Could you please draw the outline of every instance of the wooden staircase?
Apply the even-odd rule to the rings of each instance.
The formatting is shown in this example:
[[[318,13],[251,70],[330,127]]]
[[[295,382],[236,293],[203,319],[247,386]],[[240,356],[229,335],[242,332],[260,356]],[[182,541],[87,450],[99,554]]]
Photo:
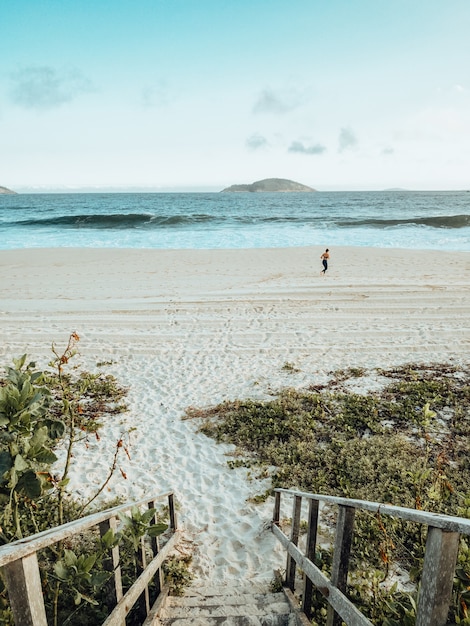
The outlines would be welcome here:
[[[187,589],[184,597],[175,597],[169,596],[160,611],[152,626],[184,626],[188,625],[199,626],[299,626],[295,612],[289,602],[288,597],[283,591],[276,593],[270,593],[267,584],[253,584],[242,586],[219,585],[215,586],[195,585]]]
[[[351,626],[372,626],[372,622],[356,607],[346,594],[349,562],[356,510],[368,512],[376,516],[388,516],[424,526],[428,530],[417,605],[416,626],[443,626],[447,623],[461,535],[470,537],[470,519],[399,507],[392,505],[277,488],[275,492],[275,499],[271,531],[285,549],[287,556],[283,591],[279,593],[269,593],[269,584],[221,585],[212,587],[192,585],[182,598],[168,597],[168,587],[163,578],[163,563],[175,550],[181,535],[177,525],[173,492],[164,493],[93,514],[0,547],[0,568],[8,592],[11,609],[16,626],[48,626],[37,552],[86,532],[103,537],[111,530],[117,530],[119,514],[135,508],[150,508],[157,522],[156,502],[167,500],[170,524],[164,545],[155,537],[142,537],[140,550],[142,570],[129,588],[123,590],[119,549],[119,544],[109,546],[102,565],[110,573],[108,594],[114,598],[103,626],[124,626],[131,608],[139,602],[147,614],[141,626],[219,625],[224,626],[308,626],[312,611],[312,598],[315,591],[321,592],[327,603],[327,626],[338,626],[343,622]],[[327,575],[315,562],[320,503],[337,508],[331,572]],[[292,510],[290,538],[281,529],[281,495],[292,500]],[[305,508],[307,533],[300,549],[299,544],[303,501]],[[294,598],[295,588],[300,581],[302,590]]]

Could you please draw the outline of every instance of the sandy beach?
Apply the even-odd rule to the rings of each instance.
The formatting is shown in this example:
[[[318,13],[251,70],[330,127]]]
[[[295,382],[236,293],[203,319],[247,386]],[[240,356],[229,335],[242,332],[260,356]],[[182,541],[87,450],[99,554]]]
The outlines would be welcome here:
[[[227,461],[231,447],[218,445],[197,432],[196,420],[181,421],[187,406],[207,407],[228,398],[265,397],[282,386],[298,386],[325,381],[332,370],[351,366],[371,368],[384,367],[410,362],[467,362],[470,343],[470,252],[444,252],[347,247],[332,249],[329,269],[325,276],[320,274],[322,247],[234,250],[50,249],[0,251],[0,366],[25,352],[42,367],[51,358],[51,343],[64,348],[71,332],[80,334],[78,362],[93,370],[99,361],[113,361],[105,370],[129,387],[129,413],[104,425],[100,442],[93,440],[74,457],[72,488],[83,494],[91,493],[106,474],[116,441],[122,434],[130,440],[130,460],[124,454],[119,463],[128,480],[119,473],[112,480],[107,496],[119,495],[134,499],[173,488],[179,501],[179,519],[195,549],[195,571],[199,577],[216,580],[270,578],[273,568],[283,564],[274,539],[266,527],[271,515],[272,500],[258,506],[246,500],[269,485],[251,477],[246,469],[228,470]],[[298,371],[283,367],[290,362]]]

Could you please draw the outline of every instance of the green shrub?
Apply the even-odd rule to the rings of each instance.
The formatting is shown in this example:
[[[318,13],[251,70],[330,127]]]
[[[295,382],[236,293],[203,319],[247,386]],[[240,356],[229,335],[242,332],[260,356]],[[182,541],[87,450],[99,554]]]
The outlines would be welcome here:
[[[117,443],[108,476],[98,490],[87,502],[83,502],[67,491],[70,463],[76,444],[85,443],[89,435],[99,437],[97,432],[103,419],[127,409],[123,400],[127,392],[112,376],[85,372],[65,372],[65,368],[76,353],[77,334],[73,332],[63,353],[58,353],[53,346],[52,370],[37,371],[34,362],[27,362],[25,355],[14,361],[14,367],[7,367],[0,388],[0,545],[81,517],[86,509],[103,490],[116,469],[117,456],[125,447],[121,438]],[[119,543],[123,586],[130,586],[142,567],[140,548],[142,540],[146,537],[148,557],[152,558],[148,539],[159,535],[168,528],[164,522],[153,523],[157,511],[153,509],[143,512],[134,507],[129,516],[121,515],[122,527],[119,533],[108,532],[101,540],[95,531],[54,545],[38,554],[43,586],[45,604],[49,622],[55,626],[79,623],[83,626],[92,626],[106,619],[111,603],[109,580],[111,574],[104,569],[103,561],[111,547]],[[0,579],[0,625],[9,626],[13,623],[4,582]],[[66,446],[67,457],[61,476],[53,475],[51,466],[57,459],[53,449],[60,443]],[[142,615],[137,605],[127,620],[128,625],[142,623]]]

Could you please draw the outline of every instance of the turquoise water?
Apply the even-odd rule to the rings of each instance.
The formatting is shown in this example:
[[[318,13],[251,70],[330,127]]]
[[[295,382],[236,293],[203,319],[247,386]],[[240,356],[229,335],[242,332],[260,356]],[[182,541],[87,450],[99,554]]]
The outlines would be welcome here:
[[[44,247],[105,247],[178,249],[249,248],[319,245],[323,247],[343,245],[427,249],[470,250],[470,192],[379,192],[257,193],[146,193],[112,194],[25,194],[0,196],[0,249]]]

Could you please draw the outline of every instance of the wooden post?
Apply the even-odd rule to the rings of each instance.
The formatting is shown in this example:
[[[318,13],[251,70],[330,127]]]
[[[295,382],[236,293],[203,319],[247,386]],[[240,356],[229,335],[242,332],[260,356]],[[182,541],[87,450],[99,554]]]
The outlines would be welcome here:
[[[352,542],[353,530],[355,513],[355,509],[351,507],[340,505],[337,520],[331,578],[331,583],[343,593],[346,592],[350,550]],[[339,626],[341,623],[341,619],[335,612],[333,608],[329,605],[327,619],[327,626]]]
[[[11,562],[3,566],[3,570],[5,577],[11,608],[16,626],[47,626],[47,621],[44,604],[43,595],[38,562],[36,552],[30,555],[25,557]]]
[[[298,542],[300,526],[300,522],[301,506],[302,500],[301,496],[294,496],[292,519],[292,524],[290,542],[297,546]],[[296,561],[288,554],[287,558],[286,573],[286,585],[294,592],[295,584]]]
[[[459,533],[446,531],[430,526],[428,530],[423,570],[418,601],[416,626],[442,626],[446,624],[452,590],[455,568],[459,546]]]
[[[168,497],[169,512],[170,522],[170,528],[173,532],[176,531],[177,527],[177,519],[175,507],[174,496],[172,492]]]
[[[157,598],[160,594],[163,586],[163,575],[162,568],[159,568],[155,576],[155,582]],[[153,556],[156,556],[158,553],[160,548],[159,539],[158,537],[151,537],[151,547]],[[151,500],[148,504],[148,509],[155,508],[155,502]],[[158,521],[156,513],[152,522],[156,524]]]
[[[150,613],[150,602],[149,587],[147,583],[140,599],[142,611],[145,611],[146,616]],[[141,555],[141,561],[142,569],[138,573],[139,577],[146,568],[147,564],[145,542],[144,537],[141,537],[141,545],[140,549]]]
[[[309,503],[308,530],[305,554],[308,559],[313,562],[315,561],[316,543],[318,522],[319,502],[310,498]],[[311,618],[311,610],[313,590],[313,586],[312,582],[308,576],[304,573],[304,588],[302,596],[302,610],[309,619]]]
[[[119,545],[117,545],[108,551],[108,556],[104,559],[103,564],[105,570],[113,573],[113,581],[109,589],[113,602],[113,607],[120,601],[123,595],[119,549]],[[100,536],[102,537],[111,529],[115,534],[117,530],[117,518],[113,516],[99,524],[99,528]]]
[[[282,492],[275,492],[275,499],[273,515],[273,524],[279,526],[280,518],[281,493]]]

